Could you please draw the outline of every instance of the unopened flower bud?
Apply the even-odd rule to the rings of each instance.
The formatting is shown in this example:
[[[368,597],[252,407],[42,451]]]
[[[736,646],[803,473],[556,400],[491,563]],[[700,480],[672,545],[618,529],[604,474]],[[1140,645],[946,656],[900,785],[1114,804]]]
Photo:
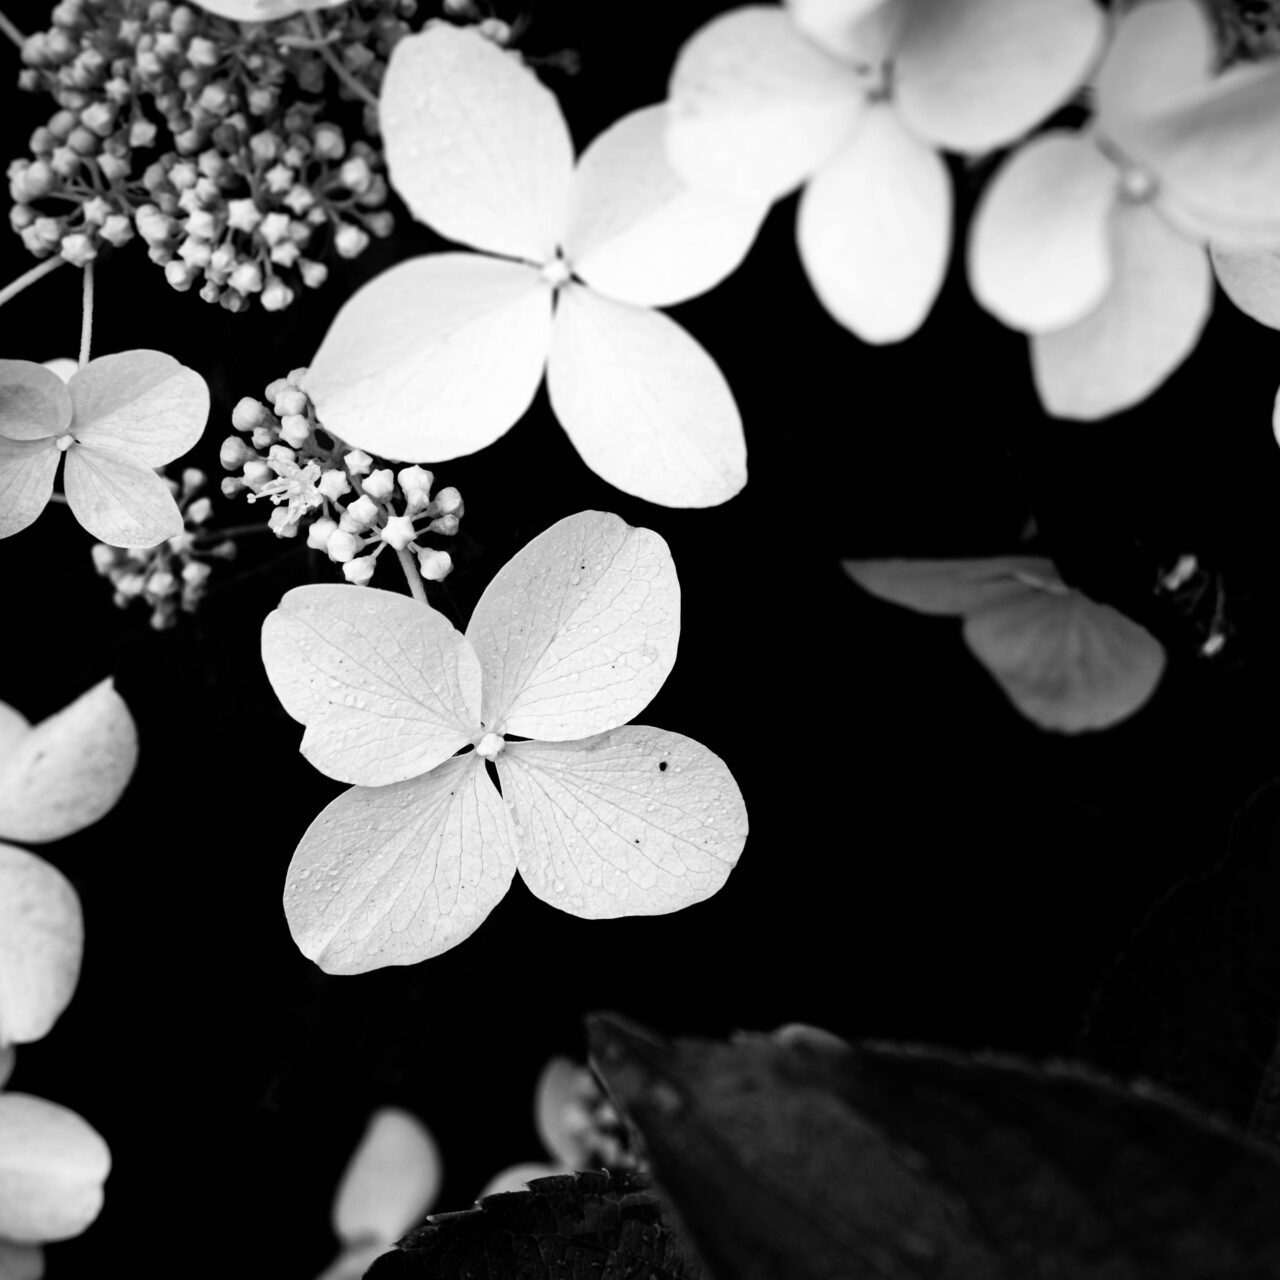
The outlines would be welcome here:
[[[197,525],[207,522],[212,517],[212,503],[208,497],[202,497],[189,504],[185,513],[185,519],[187,523]]]
[[[450,514],[441,516],[431,521],[428,527],[428,531],[444,536],[454,536],[457,532],[460,523],[456,515]]]
[[[324,264],[310,259],[302,259],[298,265],[304,284],[309,288],[320,288],[326,282],[330,269]]]
[[[342,157],[346,148],[343,133],[337,126],[326,122],[316,126],[313,136],[313,149],[316,156],[323,159],[336,160]]]
[[[351,488],[350,482],[345,474],[336,470],[326,470],[317,484],[317,488],[322,495],[332,501],[347,494]]]
[[[380,469],[370,473],[361,484],[365,494],[378,501],[383,501],[389,499],[394,491],[394,475],[390,469]]]
[[[432,581],[442,581],[451,571],[453,566],[451,557],[448,552],[431,548],[426,548],[419,552],[418,558],[421,575],[426,579]]]
[[[397,480],[407,500],[410,510],[419,510],[426,506],[430,498],[430,493],[434,480],[433,473],[417,465],[403,467],[397,474]]]
[[[275,478],[273,470],[262,459],[252,459],[244,464],[243,471],[243,477],[245,482],[250,488],[255,489],[269,482]]]
[[[116,548],[98,543],[91,548],[91,554],[97,574],[105,576],[117,562],[118,552]]]
[[[354,534],[337,529],[329,537],[324,548],[330,559],[338,563],[344,563],[354,558],[359,550],[360,544]]]
[[[212,67],[217,65],[220,57],[220,53],[217,45],[209,39],[202,37],[194,37],[188,44],[186,51],[186,56],[192,67]]]
[[[188,586],[199,587],[204,585],[211,573],[211,566],[204,562],[191,560],[184,567],[182,571],[182,579]]]
[[[325,550],[329,539],[338,528],[336,522],[327,517],[322,517],[312,522],[307,535],[307,546],[317,550]]]
[[[171,286],[179,291],[185,291],[191,288],[195,278],[195,272],[186,262],[174,259],[165,265],[165,276]]]
[[[63,237],[60,248],[60,256],[74,266],[84,266],[95,259],[97,255],[97,250],[89,236],[82,233],[74,233]]]
[[[243,432],[249,432],[266,421],[267,413],[266,407],[258,401],[250,397],[243,397],[237,403],[233,410],[231,415],[233,427],[237,430]]]
[[[352,259],[359,256],[367,248],[369,241],[369,235],[360,228],[352,224],[344,224],[337,232],[334,237],[334,246],[339,256],[348,259]]]
[[[375,559],[371,555],[355,558],[343,563],[342,572],[347,581],[356,585],[366,585],[373,576],[376,566]]]
[[[278,428],[269,420],[254,429],[250,438],[254,447],[259,450],[267,449],[273,445],[278,438]]]
[[[363,494],[348,505],[345,513],[348,521],[358,529],[367,529],[375,523],[379,514],[377,506],[373,499]]]
[[[227,201],[228,225],[231,229],[252,233],[262,220],[263,215],[255,200],[247,197]]]
[[[298,530],[298,526],[286,506],[278,506],[272,512],[268,521],[268,527],[278,537],[296,537]]]
[[[301,448],[310,440],[312,432],[308,419],[303,414],[288,414],[281,419],[280,436],[287,444],[295,448]]]
[[[231,272],[228,281],[231,288],[244,295],[261,291],[263,287],[262,273],[257,263],[253,262],[243,262]]]
[[[291,304],[294,298],[294,291],[277,278],[272,278],[263,289],[261,297],[261,303],[264,309],[271,311],[283,310]]]
[[[372,469],[373,459],[362,450],[356,449],[346,453],[343,460],[349,473],[358,476],[365,475]]]
[[[453,514],[461,516],[463,512],[463,500],[458,488],[451,486],[447,486],[438,490],[435,496],[436,509],[442,514]]]
[[[411,515],[391,516],[380,534],[382,540],[396,549],[401,550],[409,546],[416,536]]]

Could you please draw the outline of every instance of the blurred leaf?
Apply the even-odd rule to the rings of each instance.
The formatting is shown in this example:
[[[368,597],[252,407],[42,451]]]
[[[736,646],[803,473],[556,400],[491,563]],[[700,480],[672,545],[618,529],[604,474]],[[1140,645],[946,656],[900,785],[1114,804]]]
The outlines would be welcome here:
[[[813,1037],[745,1035],[728,1044],[688,1040],[669,1042],[599,1014],[588,1021],[594,1065],[643,1137],[657,1184],[669,1197],[706,1265],[719,1280],[925,1280],[1273,1280],[1280,1271],[1280,1160],[1272,1151],[1166,1097],[1116,1084],[1081,1068],[870,1044],[848,1048]]]
[[[472,1210],[435,1215],[371,1267],[366,1280],[393,1280],[397,1277],[428,1277],[432,1280],[588,1280],[698,1280],[699,1273],[664,1222],[659,1199],[637,1174],[590,1172],[534,1180],[528,1190],[490,1196]]]

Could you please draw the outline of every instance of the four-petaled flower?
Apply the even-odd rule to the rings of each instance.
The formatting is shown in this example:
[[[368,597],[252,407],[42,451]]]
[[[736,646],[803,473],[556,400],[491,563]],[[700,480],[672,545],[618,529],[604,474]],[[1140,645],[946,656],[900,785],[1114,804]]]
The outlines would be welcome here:
[[[381,92],[380,107],[390,180],[416,217],[441,234],[484,253],[439,252],[401,263],[363,287],[341,308],[303,382],[322,420],[343,438],[385,458],[436,462],[475,452],[503,435],[527,410],[546,371],[551,407],[588,467],[622,491],[671,507],[705,507],[729,500],[746,482],[746,450],[739,413],[725,379],[707,352],[681,327],[654,308],[690,299],[717,284],[742,261],[758,229],[768,202],[732,200],[692,191],[671,171],[664,153],[665,106],[648,107],[625,116],[599,136],[574,165],[571,137],[556,99],[519,60],[474,30],[434,23],[395,46]]]
[[[747,812],[726,764],[705,747],[677,733],[626,723],[652,699],[674,664],[679,632],[679,585],[668,548],[658,535],[606,513],[588,512],[566,518],[532,541],[496,575],[477,605],[464,636],[437,612],[397,593],[312,585],[291,590],[263,625],[263,661],[284,710],[306,726],[301,752],[328,776],[356,784],[330,804],[306,830],[288,870],[284,904],[291,933],[303,952],[329,973],[355,973],[435,956],[465,939],[505,895],[517,870],[536,897],[583,919],[666,913],[705,899],[722,887],[746,840]],[[489,780],[487,763],[495,765],[502,792]]]
[[[670,86],[669,158],[684,179],[706,190],[776,199],[805,183],[796,221],[799,254],[816,295],[835,320],[869,343],[895,342],[913,334],[927,316],[944,280],[952,237],[952,194],[947,170],[937,148],[977,155],[1010,143],[1060,105],[1081,83],[1100,49],[1105,23],[1093,0],[788,0],[784,6],[747,5],[715,18],[691,37],[679,55]]]
[[[209,393],[203,378],[163,352],[136,350],[97,358],[74,372],[66,383],[52,370],[25,360],[0,360],[0,538],[30,526],[51,499],[59,459],[66,456],[63,480],[67,503],[80,523],[101,542],[120,547],[150,547],[184,532],[183,518],[172,493],[155,469],[185,453],[200,437],[208,417]]]

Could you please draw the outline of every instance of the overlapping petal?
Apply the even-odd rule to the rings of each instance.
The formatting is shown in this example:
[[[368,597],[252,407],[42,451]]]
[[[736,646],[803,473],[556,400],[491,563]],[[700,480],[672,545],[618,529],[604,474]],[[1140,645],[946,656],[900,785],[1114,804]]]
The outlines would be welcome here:
[[[1137,403],[1151,394],[1194,349],[1212,307],[1212,278],[1205,250],[1181,236],[1147,205],[1120,202],[1112,215],[1114,279],[1103,302],[1083,319],[1061,330],[1031,336],[1032,374],[1045,409],[1058,417],[1092,420],[1116,413]]]
[[[1014,140],[1063,103],[1087,76],[1102,47],[1106,19],[1094,0],[932,0],[909,0],[907,21],[895,57],[895,99],[902,114],[916,132],[942,148],[965,152],[983,152]]]
[[[844,568],[858,585],[877,597],[929,615],[967,615],[1023,596],[1030,584],[1049,592],[1067,590],[1051,561],[1040,557],[998,557],[981,559],[844,561]]]
[[[291,934],[303,953],[330,974],[355,974],[390,965],[414,964],[456,946],[478,927],[506,893],[515,872],[515,845],[509,812],[474,752],[448,760],[420,778],[377,788],[353,787],[326,807],[306,831],[289,864],[283,903]]]
[[[904,14],[904,6],[891,0],[785,0],[785,5],[797,29],[836,57],[848,62],[878,63],[896,43]]]
[[[952,195],[949,175],[938,153],[907,131],[892,108],[883,104],[868,109],[858,131],[808,184],[800,200],[797,228],[799,251],[809,279],[822,304],[836,320],[868,343],[888,343],[907,338],[919,328],[935,301],[945,275],[951,240]]]
[[[338,312],[310,366],[302,387],[313,398],[319,418],[344,440],[383,457],[411,461],[442,461],[478,451],[504,434],[525,413],[541,381],[551,342],[552,292],[537,270],[526,265],[468,253],[445,253],[411,259],[384,272],[355,293]]]
[[[727,382],[712,357],[677,323],[659,312],[608,299],[584,287],[571,285],[560,291],[548,368],[548,391],[554,412],[588,468],[622,491],[669,507],[705,507],[724,503],[746,484],[746,447],[740,415]]]
[[[586,737],[630,720],[650,702],[674,666],[679,634],[680,588],[666,541],[650,529],[633,528],[611,513],[585,512],[563,519],[527,544],[492,580],[474,610],[466,635],[479,657],[483,673],[483,721],[490,730],[524,736],[560,740]]]
[[[551,259],[562,231],[573,162],[572,142],[557,100],[521,62],[518,55],[504,51],[475,30],[432,21],[420,32],[400,39],[391,55],[380,95],[380,118],[391,182],[416,217],[447,238],[491,252],[543,263]]]
[[[128,709],[109,678],[98,683],[60,711],[21,734],[7,733],[8,748],[0,759],[0,837],[38,843],[63,838],[97,821],[115,805],[132,775],[137,761],[137,731]]]
[[[644,726],[629,725],[578,742],[511,742],[496,760],[505,798],[512,808],[519,844],[519,871],[533,893],[551,905],[582,918],[599,919],[673,912],[710,897],[724,884],[744,845],[748,829],[746,809],[734,779],[723,761],[703,745],[679,734]]]
[[[58,464],[61,455],[50,439],[13,439],[0,436],[0,537],[7,537],[29,527],[43,511],[51,497]]]
[[[752,244],[768,207],[767,202],[734,200],[688,186],[673,170],[666,156],[667,106],[660,104],[625,115],[597,137],[582,154],[574,176],[567,230],[561,245],[576,274],[591,287],[618,300],[646,306],[667,306],[699,295],[723,280],[740,264]]]
[[[668,154],[677,172],[692,185],[748,199],[774,200],[795,188],[835,151],[860,119],[865,92],[855,72],[801,34],[788,12],[775,6],[749,5],[724,13],[699,29],[681,49],[669,86]]]
[[[100,541],[116,547],[150,547],[184,532],[184,520],[171,491],[155,470],[129,452],[76,443],[66,451],[63,479],[66,500],[77,520]]]
[[[1061,328],[1082,318],[1101,302],[1111,281],[1111,212],[1120,191],[1116,167],[1087,136],[1056,129],[1039,136],[1010,156],[985,190],[971,229],[968,257],[969,279],[976,298],[989,312],[1008,325],[1028,333]]]
[[[110,1170],[110,1155],[104,1140],[80,1116],[60,1105],[21,1093],[0,1093],[0,1236],[20,1244],[62,1240],[79,1234],[95,1219],[103,1203],[103,1184]]]
[[[27,441],[56,436],[65,432],[72,421],[73,405],[65,384],[53,372],[34,362],[18,360],[0,360],[0,438],[11,441]]]
[[[72,375],[68,388],[74,407],[73,435],[81,445],[126,453],[151,467],[160,466],[182,455],[198,441],[208,420],[209,392],[203,377],[163,352],[141,349],[96,358]]]
[[[1223,290],[1237,307],[1252,318],[1267,326],[1280,329],[1280,248],[1231,249],[1211,244],[1210,253],[1214,273]]]
[[[54,866],[18,847],[0,842],[0,1046],[37,1040],[49,1031],[72,997],[79,975],[83,943],[83,923],[79,901],[73,887]]]
[[[482,668],[469,643],[444,616],[404,595],[370,588],[357,592],[343,585],[309,585],[290,590],[262,625],[262,655],[269,682],[287,713],[307,727],[300,749],[313,765],[332,778],[365,786],[379,786],[412,778],[431,770],[473,739],[479,730]]]

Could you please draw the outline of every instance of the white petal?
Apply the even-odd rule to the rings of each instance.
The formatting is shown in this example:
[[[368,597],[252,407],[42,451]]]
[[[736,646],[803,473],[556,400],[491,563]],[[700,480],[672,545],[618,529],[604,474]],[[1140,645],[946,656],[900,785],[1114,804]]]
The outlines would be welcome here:
[[[344,1246],[378,1242],[389,1248],[426,1214],[438,1195],[442,1178],[441,1154],[431,1134],[415,1116],[399,1108],[383,1107],[374,1113],[345,1171],[334,1202],[332,1218],[335,1233]]]
[[[392,965],[413,964],[452,948],[473,933],[507,892],[515,869],[514,837],[508,811],[474,752],[448,760],[424,776],[379,788],[353,787],[328,805],[308,828],[290,862],[283,903],[291,934],[302,952],[329,974],[355,974]]]
[[[67,706],[34,726],[0,762],[0,836],[31,843],[60,839],[97,821],[114,806],[132,775],[137,761],[137,734],[130,712],[109,678],[98,683]]]
[[[505,52],[475,30],[432,21],[421,32],[401,38],[393,49],[380,93],[380,119],[391,183],[415,216],[443,236],[488,251],[543,263],[553,257],[563,226],[573,160],[572,142],[557,100],[515,52]]]
[[[901,27],[906,6],[892,0],[785,0],[786,7],[798,29],[833,55],[847,62],[879,63],[896,46],[897,29]],[[868,28],[887,27],[892,31],[893,39],[876,49],[868,48]]]
[[[1150,698],[1165,666],[1165,652],[1154,636],[1110,606],[1093,602],[1075,590],[1063,595],[1030,590],[1023,596],[968,617],[963,631],[970,648],[996,678],[1019,711],[1041,727],[1068,733],[1108,727],[1134,713]]]
[[[72,420],[73,408],[69,392],[57,375],[33,362],[18,360],[0,360],[0,438],[15,441],[35,440],[59,435],[66,431]]]
[[[477,1202],[489,1196],[526,1190],[528,1183],[536,1179],[564,1174],[572,1171],[561,1165],[554,1165],[544,1162],[527,1162],[511,1166],[494,1175],[484,1186],[476,1197]]]
[[[1066,101],[1086,77],[1102,49],[1107,20],[1093,0],[910,0],[908,21],[898,49],[895,67],[895,94],[903,116],[917,132],[939,146],[956,151],[983,152],[1013,141]]]
[[[75,372],[68,386],[76,410],[71,433],[84,445],[124,452],[155,468],[183,455],[200,439],[209,415],[209,390],[202,376],[163,352],[143,349],[100,357]]]
[[[171,491],[156,471],[130,453],[77,443],[67,450],[63,476],[66,499],[78,522],[103,543],[124,548],[148,548],[184,532],[183,518]]]
[[[927,614],[964,615],[1024,596],[1030,583],[1050,592],[1067,590],[1051,561],[1036,557],[998,557],[985,559],[844,561],[844,568],[857,584],[877,597]]]
[[[950,179],[942,159],[907,131],[890,107],[882,105],[869,109],[858,132],[811,180],[800,201],[797,229],[799,251],[811,285],[832,317],[868,343],[889,343],[911,336],[924,321],[942,285],[950,249],[952,197]]]
[[[446,760],[478,734],[481,699],[481,666],[469,643],[443,615],[405,595],[369,588],[354,590],[344,585],[309,585],[290,590],[262,625],[262,657],[269,681],[288,714],[307,727],[300,750],[315,767],[337,780],[375,787],[416,777]]]
[[[0,1240],[0,1280],[41,1280],[45,1273],[43,1251],[38,1245],[20,1245]]]
[[[589,1123],[590,1111],[599,1099],[599,1091],[589,1070],[567,1058],[556,1056],[546,1062],[535,1087],[534,1116],[535,1128],[546,1149],[565,1168],[590,1168],[593,1127]]]
[[[0,770],[2,770],[7,756],[27,734],[31,727],[25,716],[6,703],[0,702]]]
[[[398,264],[358,290],[338,311],[301,386],[313,399],[319,419],[346,442],[388,459],[439,462],[479,451],[504,434],[527,410],[542,378],[551,339],[552,293],[538,271],[528,266],[468,253],[426,255]]]
[[[1057,129],[1036,137],[1011,155],[985,189],[972,223],[968,251],[968,276],[975,296],[986,310],[1011,327],[1028,332],[1059,328],[1079,320],[1102,301],[1111,279],[1110,214],[1118,194],[1119,175],[1115,167],[1088,137]]]
[[[79,369],[78,361],[70,357],[56,357],[50,360],[42,362],[42,367],[56,374],[64,384],[69,383],[71,378]]]
[[[578,742],[510,742],[496,761],[506,800],[512,807],[520,844],[519,869],[531,891],[549,904],[583,919],[671,913],[706,899],[722,887],[743,849],[748,831],[747,811],[741,794],[725,763],[701,744],[679,734],[645,726],[628,725]]]
[[[12,439],[0,436],[0,538],[7,537],[29,527],[42,513],[51,497],[60,454],[49,439]]]
[[[83,923],[79,901],[73,887],[55,867],[18,847],[0,842],[0,1045],[35,1041],[46,1035],[70,1000],[78,980],[83,944]]]
[[[552,409],[588,468],[625,493],[669,507],[705,507],[721,504],[740,492],[747,480],[745,442],[740,415],[727,382],[713,358],[687,331],[661,312],[614,301],[581,286],[569,286],[559,296],[548,369],[548,390]]]
[[[1214,274],[1225,293],[1238,308],[1255,320],[1270,327],[1280,329],[1280,249],[1268,248],[1246,249],[1230,249],[1212,244],[1210,253]]]
[[[484,672],[483,721],[494,732],[557,740],[584,737],[630,720],[651,701],[674,665],[679,635],[680,587],[666,541],[650,529],[632,527],[610,513],[584,512],[561,520],[526,545],[493,578],[473,612],[467,632]]]
[[[594,289],[614,298],[641,305],[669,305],[700,295],[728,276],[745,258],[768,208],[767,202],[734,200],[689,187],[669,165],[665,145],[668,111],[664,104],[629,113],[604,131],[586,148],[575,173],[564,251],[576,274]]]
[[[14,1045],[2,1045],[0,1049],[0,1089],[7,1081],[15,1064],[16,1055]]]
[[[304,11],[335,7],[344,4],[349,0],[195,0],[196,4],[202,9],[233,21],[254,23],[274,21]]]
[[[784,11],[771,6],[749,5],[722,14],[698,30],[681,49],[669,85],[668,155],[675,169],[689,184],[741,198],[773,200],[795,188],[837,148],[857,122],[865,99],[863,89],[854,71],[805,38]]]
[[[24,1094],[0,1093],[0,1236],[22,1244],[62,1240],[79,1234],[95,1219],[103,1202],[103,1183],[110,1169],[110,1155],[104,1140],[81,1117],[63,1106]]]
[[[1058,417],[1091,420],[1105,417],[1137,404],[1150,395],[1195,348],[1212,306],[1212,277],[1206,252],[1174,231],[1149,207],[1121,202],[1113,214],[1113,283],[1102,303],[1084,319],[1064,329],[1031,337],[1032,365],[1036,386],[1046,410]]]

